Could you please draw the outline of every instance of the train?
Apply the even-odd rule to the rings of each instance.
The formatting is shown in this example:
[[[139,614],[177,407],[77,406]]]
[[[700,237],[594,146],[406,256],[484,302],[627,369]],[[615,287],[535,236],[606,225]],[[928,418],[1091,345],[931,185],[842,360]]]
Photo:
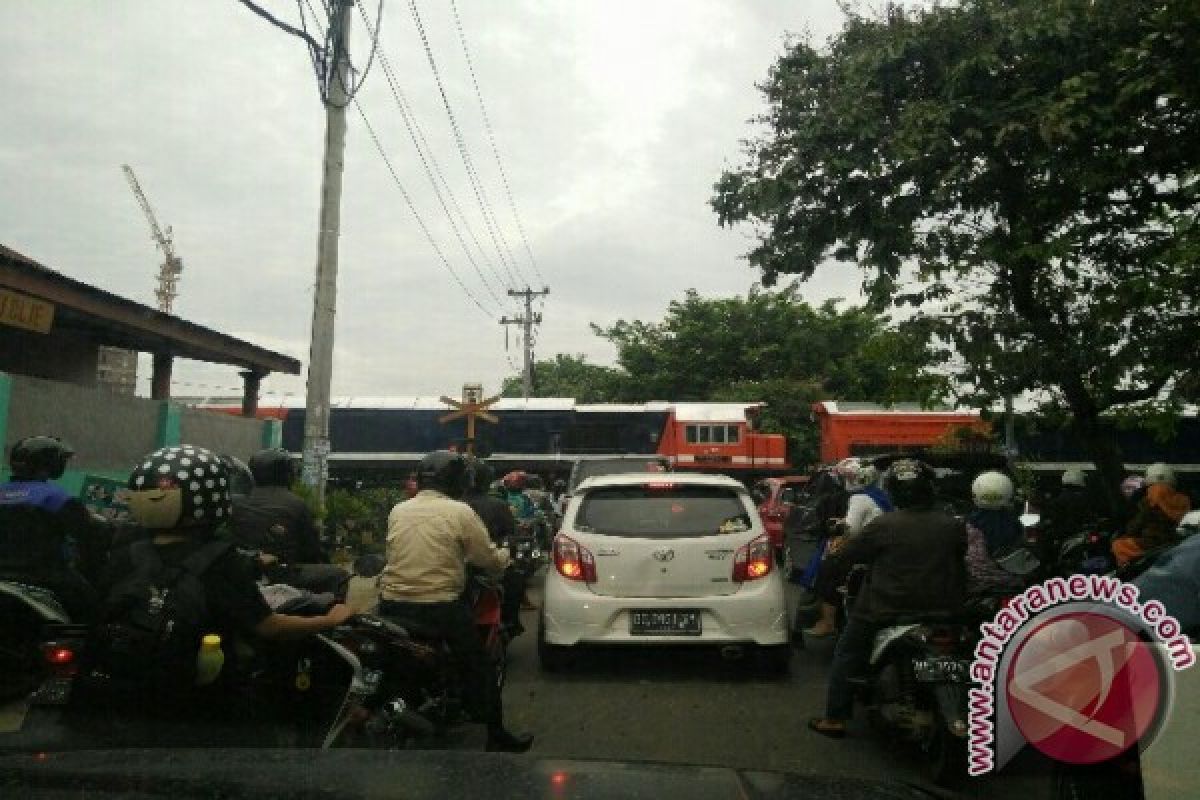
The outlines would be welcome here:
[[[335,479],[369,483],[388,482],[411,470],[424,453],[440,448],[471,449],[501,470],[520,469],[563,477],[577,459],[643,455],[665,458],[674,469],[726,473],[747,481],[790,474],[809,466],[790,462],[785,436],[761,431],[762,402],[652,402],[636,404],[583,404],[569,398],[501,398],[485,408],[492,421],[476,418],[471,442],[466,418],[446,419],[456,408],[443,397],[335,398],[330,411],[330,476]],[[899,405],[887,407],[867,403],[824,401],[812,405],[813,419],[820,431],[820,461],[828,464],[849,456],[978,447],[994,451],[996,444],[991,425],[978,412]],[[1174,465],[1179,472],[1200,472],[1200,419],[1188,414],[1179,418],[1173,435],[1161,440],[1142,430],[1113,427],[1113,435],[1132,470],[1160,460]],[[1017,426],[1015,465],[1042,472],[1060,471],[1072,467],[1090,468],[1090,460],[1080,443],[1060,428],[1039,427],[1034,417],[1020,417]],[[258,417],[280,420],[283,447],[296,454],[302,453],[305,410],[299,401],[258,407]],[[190,404],[227,413],[240,413],[240,402],[223,398],[193,400]]]

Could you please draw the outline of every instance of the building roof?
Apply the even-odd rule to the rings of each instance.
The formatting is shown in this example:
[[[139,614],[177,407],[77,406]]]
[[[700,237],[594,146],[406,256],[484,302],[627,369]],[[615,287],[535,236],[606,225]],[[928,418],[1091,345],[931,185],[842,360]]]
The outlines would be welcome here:
[[[888,406],[866,402],[826,401],[814,403],[813,409],[819,413],[836,414],[869,414],[873,415],[886,414],[933,414],[969,417],[979,417],[979,412],[972,410],[962,410],[945,407],[924,407],[917,403],[898,403]]]
[[[54,329],[77,332],[98,344],[151,353],[164,353],[207,362],[236,365],[259,373],[276,372],[300,374],[300,360],[261,347],[70,278],[0,244],[0,286],[51,303],[55,306]]]

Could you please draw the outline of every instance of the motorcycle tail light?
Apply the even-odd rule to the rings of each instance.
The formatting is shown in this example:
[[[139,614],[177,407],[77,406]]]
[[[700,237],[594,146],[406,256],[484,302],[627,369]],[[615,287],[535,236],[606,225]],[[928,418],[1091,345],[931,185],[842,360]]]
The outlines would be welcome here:
[[[63,666],[72,663],[75,658],[75,652],[70,648],[56,645],[52,645],[45,648],[44,653],[45,661],[49,664],[55,666]]]
[[[739,583],[751,581],[766,577],[770,573],[773,562],[772,547],[768,536],[764,535],[756,538],[736,551],[734,557],[732,580]]]
[[[581,581],[587,583],[595,583],[597,579],[596,567],[593,555],[587,548],[582,546],[567,536],[560,534],[554,539],[554,561],[556,570],[565,578],[574,581]]]

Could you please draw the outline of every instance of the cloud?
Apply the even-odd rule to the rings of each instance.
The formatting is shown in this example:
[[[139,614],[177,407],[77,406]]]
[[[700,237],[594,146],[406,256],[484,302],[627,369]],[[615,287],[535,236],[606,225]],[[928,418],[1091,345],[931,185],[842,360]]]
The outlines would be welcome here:
[[[487,311],[470,301],[431,247],[354,113],[349,114],[343,197],[334,391],[338,394],[441,394],[473,379],[495,388],[512,370],[499,317],[519,310],[503,289],[509,284],[551,284],[536,352],[584,352],[598,362],[612,361],[612,348],[587,327],[621,317],[655,319],[689,286],[709,295],[744,292],[757,277],[740,257],[751,245],[748,229],[721,230],[706,203],[722,166],[738,159],[738,141],[762,103],[754,86],[779,53],[785,32],[808,29],[824,37],[841,23],[835,2],[679,0],[672,2],[545,3],[462,0],[458,4],[491,124],[538,268],[528,260],[498,173],[448,5],[420,3],[427,35],[495,221],[496,246],[477,205],[412,20],[403,3],[387,3],[381,44],[473,235],[459,231],[493,291],[483,286],[442,214],[377,62],[360,98],[406,189],[443,254]],[[297,357],[307,357],[325,124],[303,45],[236,4],[122,0],[105,4],[0,4],[0,47],[7,55],[0,88],[22,100],[0,129],[0,241],[72,276],[150,304],[159,255],[118,167],[133,164],[162,223],[171,225],[185,265],[177,308],[180,315]],[[182,363],[174,371],[181,385],[238,386],[234,368]],[[806,290],[814,298],[857,295],[853,269],[822,270]],[[268,391],[303,393],[303,377],[270,376]],[[369,44],[356,17],[352,50],[362,65]]]

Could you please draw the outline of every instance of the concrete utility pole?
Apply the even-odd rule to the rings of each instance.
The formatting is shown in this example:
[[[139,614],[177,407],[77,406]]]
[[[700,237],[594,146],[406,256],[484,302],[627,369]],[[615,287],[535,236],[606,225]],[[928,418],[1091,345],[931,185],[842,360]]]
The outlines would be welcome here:
[[[508,295],[514,297],[523,297],[525,310],[523,315],[513,318],[505,316],[500,321],[502,325],[521,325],[523,329],[523,367],[522,376],[523,396],[528,400],[533,390],[533,342],[532,329],[535,324],[540,324],[542,320],[542,315],[533,313],[532,306],[534,297],[547,296],[551,292],[547,286],[540,290],[533,290],[529,288],[520,291],[509,289]]]
[[[351,14],[354,7],[354,0],[334,0],[330,22],[337,26],[333,58],[334,74],[329,81],[326,101],[326,132],[317,261],[307,385],[307,399],[304,429],[303,482],[314,490],[318,505],[323,506],[328,473],[330,400],[335,323],[340,215],[346,125],[345,114],[352,74],[348,49]]]

